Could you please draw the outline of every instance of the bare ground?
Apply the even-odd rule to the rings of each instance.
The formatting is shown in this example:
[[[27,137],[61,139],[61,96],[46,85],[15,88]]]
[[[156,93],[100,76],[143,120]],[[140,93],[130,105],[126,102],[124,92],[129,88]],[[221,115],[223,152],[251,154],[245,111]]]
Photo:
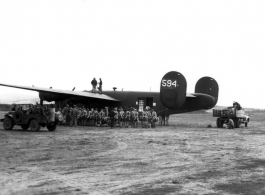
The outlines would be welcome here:
[[[11,131],[5,131],[0,123],[0,194],[91,194],[95,195],[102,194],[123,194],[127,195],[150,194],[178,194],[182,195],[203,194],[211,195],[226,194],[240,194],[244,195],[265,194],[265,131],[264,127],[265,121],[265,113],[252,113],[249,127],[231,130],[215,128],[215,119],[209,114],[185,114],[172,116],[170,120],[171,125],[167,127],[158,127],[154,129],[123,129],[119,128],[111,129],[107,127],[71,127],[73,128],[59,126],[57,130],[51,133],[44,129],[39,132],[23,131],[17,126]],[[206,128],[210,123],[214,128]]]

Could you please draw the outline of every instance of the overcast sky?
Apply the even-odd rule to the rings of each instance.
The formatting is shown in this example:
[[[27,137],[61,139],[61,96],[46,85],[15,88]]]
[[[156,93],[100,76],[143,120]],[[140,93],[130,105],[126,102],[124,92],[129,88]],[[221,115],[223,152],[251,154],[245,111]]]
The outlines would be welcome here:
[[[161,78],[169,71],[179,71],[187,78],[187,92],[194,92],[195,85],[198,79],[204,76],[210,76],[216,79],[219,85],[219,98],[218,105],[232,105],[232,101],[238,101],[244,107],[265,108],[264,70],[265,58],[265,0],[247,0],[174,0],[170,1],[162,0],[129,0],[71,0],[44,0],[16,1],[8,0],[0,2],[0,83],[16,84],[63,89],[71,89],[75,86],[77,90],[91,89],[91,81],[94,77],[103,79],[103,91],[115,87],[119,89],[149,91],[159,91]],[[37,94],[36,92],[0,87],[0,95],[11,93]]]

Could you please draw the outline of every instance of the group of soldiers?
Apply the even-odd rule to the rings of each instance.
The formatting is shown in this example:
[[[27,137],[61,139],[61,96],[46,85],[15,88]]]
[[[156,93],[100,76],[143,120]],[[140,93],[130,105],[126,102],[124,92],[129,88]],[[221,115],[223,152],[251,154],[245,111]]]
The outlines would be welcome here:
[[[75,104],[73,107],[69,107],[67,104],[63,109],[59,109],[57,113],[59,117],[60,125],[71,126],[109,126],[112,128],[116,126],[126,128],[130,127],[137,128],[140,124],[142,128],[155,128],[158,121],[159,121],[159,125],[168,125],[169,112],[166,110],[161,110],[158,115],[152,108],[148,107],[141,112],[140,112],[135,108],[126,108],[125,110],[121,107],[117,108],[117,107],[110,109],[106,107],[100,110],[96,108],[87,109],[83,106],[78,108]]]

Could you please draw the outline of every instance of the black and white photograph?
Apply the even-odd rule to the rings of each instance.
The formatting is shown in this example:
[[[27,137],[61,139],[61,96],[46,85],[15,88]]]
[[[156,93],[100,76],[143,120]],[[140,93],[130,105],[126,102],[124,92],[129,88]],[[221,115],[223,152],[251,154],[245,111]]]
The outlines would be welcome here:
[[[2,0],[0,6],[0,195],[180,195],[265,195],[265,190],[265,31],[265,1],[259,0],[85,0]]]

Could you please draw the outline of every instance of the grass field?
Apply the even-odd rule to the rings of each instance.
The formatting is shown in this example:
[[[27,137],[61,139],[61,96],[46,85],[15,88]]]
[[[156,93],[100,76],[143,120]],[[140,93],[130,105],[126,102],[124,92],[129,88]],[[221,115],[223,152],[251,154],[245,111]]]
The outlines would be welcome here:
[[[24,131],[17,126],[11,131],[4,131],[0,122],[0,194],[114,194],[137,195],[154,194],[158,195],[171,194],[189,195],[198,194],[219,195],[224,194],[231,195],[238,194],[242,195],[265,194],[265,115],[261,112],[250,112],[250,122],[247,128],[243,127],[232,130],[216,128],[215,121],[211,114],[183,114],[170,116],[170,126],[159,126],[155,129],[130,128],[126,129],[118,128],[110,129],[106,127],[65,127],[59,126],[55,132],[49,132],[44,127],[40,132]],[[210,124],[214,128],[206,128]],[[0,112],[1,117],[6,112]]]

